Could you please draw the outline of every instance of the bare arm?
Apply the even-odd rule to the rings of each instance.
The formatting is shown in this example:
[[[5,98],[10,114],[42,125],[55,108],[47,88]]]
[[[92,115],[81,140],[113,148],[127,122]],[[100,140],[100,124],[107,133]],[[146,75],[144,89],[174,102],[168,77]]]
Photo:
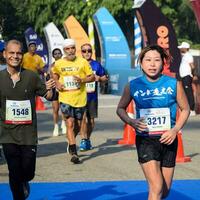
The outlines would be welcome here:
[[[130,90],[129,85],[126,85],[124,89],[123,95],[122,95],[118,104],[116,112],[118,116],[119,116],[122,121],[128,124],[130,124],[130,122],[131,118],[128,115],[126,111],[126,109],[131,101],[132,99],[130,94]]]
[[[193,62],[192,62],[193,63],[189,63],[192,70],[193,72],[195,68],[195,66]]]
[[[44,97],[48,100],[50,100],[52,98],[53,94],[53,93],[52,89],[55,88],[55,82],[52,78],[50,79],[49,80],[45,82],[46,88],[48,90]]]
[[[77,76],[74,76],[74,79],[79,83],[87,83],[95,81],[95,76],[96,75],[92,74],[85,77],[86,78],[81,78]]]
[[[180,109],[179,117],[178,118],[176,122],[176,124],[174,128],[177,132],[183,127],[187,120],[189,116],[190,112],[190,110],[186,95],[185,94],[182,84],[180,81],[178,81],[177,86],[177,102]]]
[[[128,106],[132,100],[132,98],[130,94],[130,90],[129,83],[125,88],[122,96],[119,102],[116,113],[120,118],[122,121],[136,129],[140,132],[145,131],[147,127],[147,125],[142,121],[145,120],[141,118],[137,119],[133,119],[129,117],[126,111],[126,110]]]
[[[95,75],[95,81],[102,82],[108,81],[108,75],[99,76]]]
[[[168,145],[172,143],[176,137],[176,135],[184,125],[186,122],[190,113],[190,109],[189,106],[184,90],[180,81],[178,81],[177,84],[177,102],[180,109],[179,116],[174,127],[170,130],[164,133],[161,137],[160,142],[163,143],[168,144]]]

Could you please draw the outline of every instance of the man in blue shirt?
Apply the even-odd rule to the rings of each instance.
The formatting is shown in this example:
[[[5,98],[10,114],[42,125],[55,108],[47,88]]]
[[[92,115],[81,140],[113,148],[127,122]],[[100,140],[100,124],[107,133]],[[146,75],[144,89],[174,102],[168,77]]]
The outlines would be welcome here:
[[[90,83],[86,84],[87,95],[87,99],[86,112],[85,112],[81,127],[81,133],[82,139],[80,145],[80,151],[86,151],[92,149],[92,146],[90,141],[90,137],[92,132],[94,128],[95,123],[94,118],[97,118],[98,114],[98,82],[108,81],[108,78],[103,67],[102,67],[100,63],[92,59],[92,46],[88,43],[86,43],[81,46],[81,51],[83,58],[85,58],[90,64],[95,75],[95,81]]]

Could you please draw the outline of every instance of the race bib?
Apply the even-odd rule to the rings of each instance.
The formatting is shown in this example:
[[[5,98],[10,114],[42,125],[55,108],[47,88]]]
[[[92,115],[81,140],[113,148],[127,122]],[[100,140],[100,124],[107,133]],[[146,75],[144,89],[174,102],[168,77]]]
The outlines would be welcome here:
[[[95,80],[94,82],[86,83],[86,89],[87,93],[91,93],[95,92]]]
[[[140,115],[141,119],[142,117],[144,118],[147,125],[149,134],[161,134],[168,130],[172,129],[171,128],[170,112],[169,108],[151,108],[147,109],[140,109]]]
[[[8,124],[31,124],[32,122],[32,113],[30,100],[14,101],[16,100],[6,100],[6,116],[5,123]]]
[[[86,83],[86,89],[87,93],[91,93],[95,92],[95,80],[94,82]],[[94,74],[96,74],[96,71],[93,71]]]
[[[65,76],[64,79],[64,84],[65,90],[70,91],[76,90],[80,89],[80,84],[76,81],[75,81],[73,76]]]

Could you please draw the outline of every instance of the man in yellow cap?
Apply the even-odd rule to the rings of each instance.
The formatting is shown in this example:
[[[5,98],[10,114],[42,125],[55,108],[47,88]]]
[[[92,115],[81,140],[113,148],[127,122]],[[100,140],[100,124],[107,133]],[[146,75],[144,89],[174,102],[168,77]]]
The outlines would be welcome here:
[[[45,65],[45,64],[42,59],[37,53],[36,55],[36,51],[37,47],[35,41],[30,41],[28,44],[28,52],[24,54],[22,64],[23,68],[28,69],[35,72],[40,74],[43,73],[43,69]]]

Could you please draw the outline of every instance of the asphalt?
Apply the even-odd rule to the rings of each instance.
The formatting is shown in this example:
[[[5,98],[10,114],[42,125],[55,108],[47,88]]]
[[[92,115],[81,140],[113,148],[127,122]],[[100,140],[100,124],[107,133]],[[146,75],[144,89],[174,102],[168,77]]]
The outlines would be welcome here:
[[[99,95],[99,116],[96,121],[96,125],[91,140],[94,148],[92,150],[85,152],[78,152],[82,163],[74,166],[69,160],[69,156],[66,152],[67,145],[65,136],[61,135],[57,137],[52,137],[53,126],[51,105],[47,102],[45,104],[48,109],[47,110],[38,112],[38,131],[39,139],[36,172],[33,182],[71,182],[88,181],[86,182],[117,180],[144,180],[144,176],[137,161],[136,149],[134,145],[119,145],[118,141],[123,138],[124,125],[116,114],[116,107],[120,97],[111,95]],[[199,165],[200,161],[200,141],[199,137],[200,129],[200,115],[191,116],[182,131],[183,145],[184,155],[191,157],[192,162],[181,163],[177,163],[174,178],[177,180],[200,179],[200,169]],[[8,183],[8,172],[5,160],[0,162],[0,183]],[[77,138],[77,146],[79,145],[80,139],[79,135]]]

